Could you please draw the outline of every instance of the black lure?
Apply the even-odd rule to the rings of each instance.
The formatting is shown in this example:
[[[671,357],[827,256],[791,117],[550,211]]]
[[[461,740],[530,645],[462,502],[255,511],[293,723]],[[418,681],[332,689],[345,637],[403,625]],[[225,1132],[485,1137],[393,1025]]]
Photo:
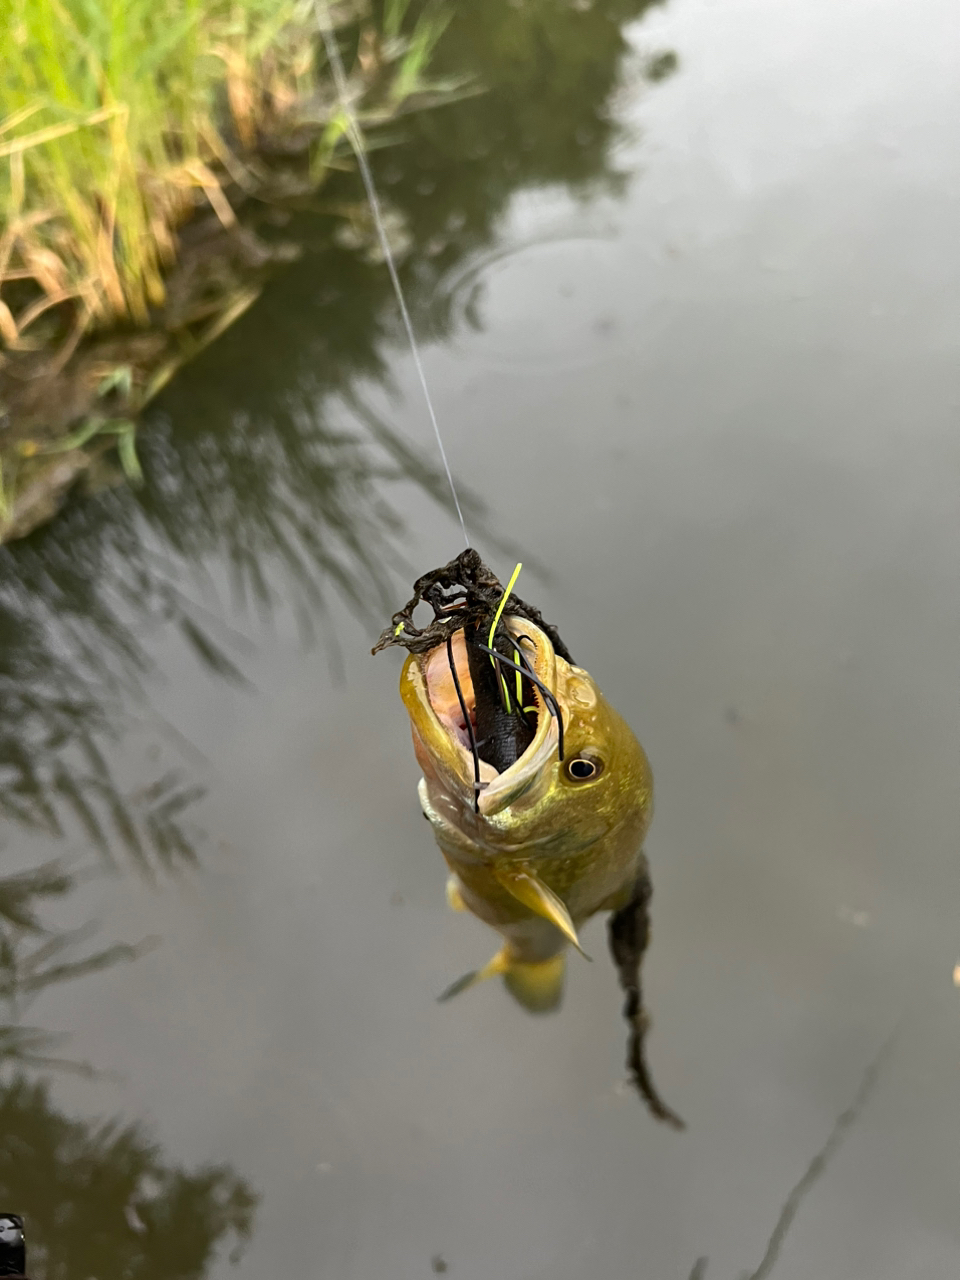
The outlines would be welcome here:
[[[520,757],[534,738],[537,721],[522,710],[535,702],[530,684],[539,684],[521,647],[502,623],[498,623],[491,646],[489,628],[498,611],[532,622],[547,634],[559,656],[573,662],[556,629],[544,621],[539,611],[512,593],[503,605],[504,588],[476,551],[469,548],[448,564],[419,578],[414,585],[414,596],[403,609],[394,614],[390,626],[384,631],[372,653],[397,645],[419,654],[446,643],[454,681],[467,726],[475,767],[476,784],[479,792],[479,762],[481,758],[502,773]],[[454,633],[463,630],[470,673],[475,695],[474,720],[472,726],[456,673],[450,646]],[[413,612],[421,601],[433,607],[434,619],[422,629],[413,624]],[[551,715],[560,715],[551,695],[547,700]]]
[[[489,625],[503,597],[503,586],[474,549],[467,549],[449,563],[420,577],[414,584],[414,596],[403,609],[395,613],[371,653],[375,654],[390,646],[400,646],[413,653],[424,653],[442,644],[459,630],[469,625],[483,634],[483,621]],[[557,654],[572,663],[573,659],[555,627],[545,621],[538,610],[511,592],[503,612],[533,622],[548,636]],[[413,621],[413,613],[421,601],[433,607],[434,619],[426,627],[418,628]]]
[[[504,690],[505,674],[500,660],[491,661],[483,641],[486,637],[480,631],[465,628],[466,652],[475,695],[475,718],[477,745],[480,756],[500,772],[504,772],[521,756],[534,737],[536,724],[530,722],[522,710],[523,705],[530,705],[530,698],[524,687],[530,683],[522,679],[521,686],[523,693],[518,707],[515,681],[508,679]],[[499,633],[506,629],[498,627],[493,647],[497,654],[502,653],[507,644]]]

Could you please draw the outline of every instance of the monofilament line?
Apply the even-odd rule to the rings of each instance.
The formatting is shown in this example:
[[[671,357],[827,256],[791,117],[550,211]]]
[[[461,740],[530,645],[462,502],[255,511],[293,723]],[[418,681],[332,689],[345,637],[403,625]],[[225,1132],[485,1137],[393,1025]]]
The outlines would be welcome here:
[[[327,6],[318,2],[316,7],[320,26],[341,109],[347,124],[347,136],[354,150],[376,229],[381,251],[390,276],[418,377],[463,534],[466,547],[471,546],[452,473],[447,457],[421,359],[419,348],[386,232],[379,200],[366,154],[364,139],[350,103],[347,79],[336,36]]]

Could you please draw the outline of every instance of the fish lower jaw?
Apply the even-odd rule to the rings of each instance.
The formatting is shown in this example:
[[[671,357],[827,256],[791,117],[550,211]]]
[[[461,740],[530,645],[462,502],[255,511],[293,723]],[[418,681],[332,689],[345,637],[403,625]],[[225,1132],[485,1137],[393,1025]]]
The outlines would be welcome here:
[[[498,807],[491,813],[484,812],[483,791],[478,812],[474,804],[472,787],[469,791],[458,781],[455,785],[435,775],[421,779],[418,791],[424,815],[436,826],[450,826],[470,840],[485,846],[492,840],[498,845],[506,838],[514,848],[515,838],[511,841],[511,831],[516,825],[516,818],[506,811],[507,806]]]
[[[520,860],[529,847],[529,842],[517,839],[504,829],[505,823],[483,817],[447,794],[436,794],[422,778],[418,790],[422,811],[434,830],[435,838],[450,861],[476,865],[481,864],[493,867],[499,862]]]

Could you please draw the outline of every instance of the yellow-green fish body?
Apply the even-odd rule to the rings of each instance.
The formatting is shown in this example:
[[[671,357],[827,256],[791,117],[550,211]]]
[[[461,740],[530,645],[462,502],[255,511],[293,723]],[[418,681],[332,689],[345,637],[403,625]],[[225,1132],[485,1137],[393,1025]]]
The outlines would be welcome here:
[[[517,761],[501,772],[479,759],[480,789],[475,788],[475,763],[463,710],[475,711],[463,630],[455,633],[451,643],[408,656],[401,676],[401,693],[411,720],[416,754],[424,774],[419,787],[420,802],[452,874],[448,892],[452,905],[466,909],[502,934],[506,945],[486,967],[456,986],[456,990],[492,973],[502,973],[511,992],[530,1009],[556,1008],[562,990],[563,956],[568,940],[578,945],[578,928],[597,911],[618,909],[628,901],[646,866],[641,846],[652,815],[652,776],[645,753],[627,724],[607,702],[588,673],[559,656],[545,632],[526,619],[507,616],[502,624],[518,643],[537,678],[553,695],[562,723],[563,755],[560,759],[560,726],[540,688],[531,685],[536,702],[536,729],[532,741]],[[450,668],[455,664],[463,706]]]

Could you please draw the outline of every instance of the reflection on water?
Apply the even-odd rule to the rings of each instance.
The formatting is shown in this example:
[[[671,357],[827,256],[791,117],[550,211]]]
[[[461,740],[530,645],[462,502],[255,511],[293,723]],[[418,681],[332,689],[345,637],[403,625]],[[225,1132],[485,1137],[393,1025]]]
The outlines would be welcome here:
[[[171,768],[127,793],[113,777],[101,745],[127,728],[123,706],[150,671],[141,637],[159,625],[175,627],[211,673],[243,682],[234,636],[217,629],[196,598],[212,559],[226,566],[235,597],[267,614],[280,600],[295,611],[305,638],[322,629],[332,591],[368,620],[386,608],[393,569],[410,570],[402,555],[402,522],[389,498],[391,484],[404,483],[449,510],[445,479],[431,450],[414,447],[373,411],[363,386],[386,380],[387,349],[397,333],[395,305],[385,270],[332,243],[329,220],[310,213],[288,228],[311,246],[303,261],[268,289],[252,315],[187,370],[156,406],[141,437],[146,483],[140,493],[109,488],[74,501],[54,525],[0,551],[0,691],[6,712],[0,732],[0,808],[8,819],[59,836],[69,822],[106,857],[122,850],[146,868],[195,858],[192,841],[180,818],[202,791],[194,780]],[[469,74],[489,92],[410,119],[402,142],[378,157],[378,176],[391,207],[409,229],[412,248],[402,273],[412,313],[422,332],[438,337],[462,321],[442,283],[492,240],[507,200],[521,188],[562,183],[581,193],[618,190],[623,182],[610,157],[622,129],[608,109],[628,47],[620,27],[650,8],[650,0],[625,0],[589,6],[522,5],[501,0],[458,11],[439,53],[438,73]],[[505,544],[484,525],[482,503],[464,486],[463,505],[470,527],[494,547]],[[671,64],[660,58],[647,67],[650,80],[660,79]],[[267,349],[254,335],[270,333]]]
[[[838,1117],[826,1140],[814,1156],[801,1177],[786,1196],[764,1249],[762,1258],[754,1270],[742,1273],[741,1280],[766,1280],[772,1273],[780,1257],[789,1231],[804,1201],[824,1175],[850,1131],[857,1123],[878,1082],[882,1069],[892,1050],[897,1037],[895,1033],[881,1048],[878,1054],[865,1070],[856,1094],[849,1105]],[[706,1280],[709,1260],[705,1255],[697,1260],[688,1280]]]
[[[121,943],[91,953],[86,947],[90,934],[90,929],[67,931],[50,929],[41,919],[40,909],[55,899],[62,899],[76,888],[78,880],[57,863],[50,863],[29,871],[0,878],[0,1001],[17,1021],[29,1003],[44,989],[52,984],[74,979],[109,967],[119,961],[134,958],[137,949]],[[9,1025],[0,1032],[0,1057],[17,1057],[22,1061],[29,1045],[34,1052],[39,1046],[41,1033]],[[77,958],[80,949],[87,953]]]
[[[0,1084],[0,1198],[16,1205],[28,1226],[28,1271],[49,1280],[86,1280],[90,1277],[122,1276],[137,1280],[199,1280],[220,1248],[232,1241],[232,1256],[238,1260],[251,1231],[257,1197],[246,1183],[225,1165],[209,1166],[190,1172],[169,1163],[139,1125],[114,1120],[85,1122],[64,1115],[53,1103],[48,1084],[17,1074]]]
[[[92,1276],[122,1276],[163,1279],[201,1277],[219,1246],[232,1237],[236,1256],[251,1233],[256,1197],[247,1183],[226,1165],[209,1166],[190,1172],[170,1165],[138,1124],[72,1119],[55,1107],[48,1084],[26,1073],[49,1067],[92,1074],[95,1067],[51,1056],[58,1041],[39,1028],[20,1022],[30,1004],[44,988],[104,970],[137,955],[137,947],[119,943],[98,950],[89,948],[90,930],[63,931],[50,928],[42,918],[42,907],[76,889],[76,878],[54,863],[29,872],[0,879],[0,1202],[15,1206],[28,1222],[29,1271],[48,1280],[84,1280]]]
[[[180,816],[201,791],[172,769],[127,792],[116,781],[101,748],[121,731],[120,695],[142,676],[147,666],[133,631],[115,603],[117,580],[108,582],[99,570],[102,548],[85,536],[85,510],[78,504],[60,524],[23,544],[3,549],[0,588],[0,698],[4,711],[0,727],[0,812],[7,821],[58,838],[73,830],[110,862],[121,849],[144,869],[158,863],[167,866],[195,857],[189,834]]]
[[[185,372],[156,404],[140,440],[146,483],[139,492],[114,486],[108,470],[50,526],[0,551],[0,811],[8,830],[67,840],[119,868],[133,864],[146,874],[175,870],[198,856],[190,815],[204,788],[149,715],[150,641],[160,629],[177,630],[205,671],[242,688],[244,650],[205,602],[224,590],[264,617],[279,604],[294,611],[305,639],[320,631],[336,651],[325,621],[332,596],[372,621],[390,602],[394,570],[410,575],[403,553],[404,523],[392,495],[410,487],[423,499],[449,510],[445,481],[432,451],[411,445],[373,405],[372,387],[389,388],[386,362],[399,334],[393,299],[384,269],[331,240],[334,222],[321,211],[307,210],[282,231],[308,245],[303,261],[271,285],[251,313]],[[428,339],[477,321],[444,285],[494,242],[498,220],[518,190],[560,184],[582,195],[619,192],[624,181],[610,157],[621,130],[609,108],[628,48],[621,28],[649,8],[649,0],[564,5],[487,0],[481,5],[456,7],[437,71],[471,75],[489,92],[405,122],[405,135],[376,158],[378,182],[409,247],[401,272],[415,323]],[[0,879],[0,1199],[26,1215],[31,1245],[30,1269],[49,1278],[200,1276],[228,1237],[241,1245],[250,1233],[255,1197],[242,1178],[222,1164],[188,1173],[172,1164],[135,1123],[91,1122],[65,1114],[36,1070],[54,1066],[84,1069],[40,1027],[23,1022],[30,1003],[48,987],[136,957],[131,944],[94,947],[87,932],[63,932],[44,924],[42,907],[71,894],[79,882],[57,863]],[[147,776],[118,777],[111,748],[137,720],[158,738]],[[461,495],[470,528],[494,548],[505,544],[485,523],[483,503],[464,486]],[[323,194],[330,206],[357,197],[355,178],[345,174]],[[650,61],[646,76],[653,83],[671,70],[670,58]]]

